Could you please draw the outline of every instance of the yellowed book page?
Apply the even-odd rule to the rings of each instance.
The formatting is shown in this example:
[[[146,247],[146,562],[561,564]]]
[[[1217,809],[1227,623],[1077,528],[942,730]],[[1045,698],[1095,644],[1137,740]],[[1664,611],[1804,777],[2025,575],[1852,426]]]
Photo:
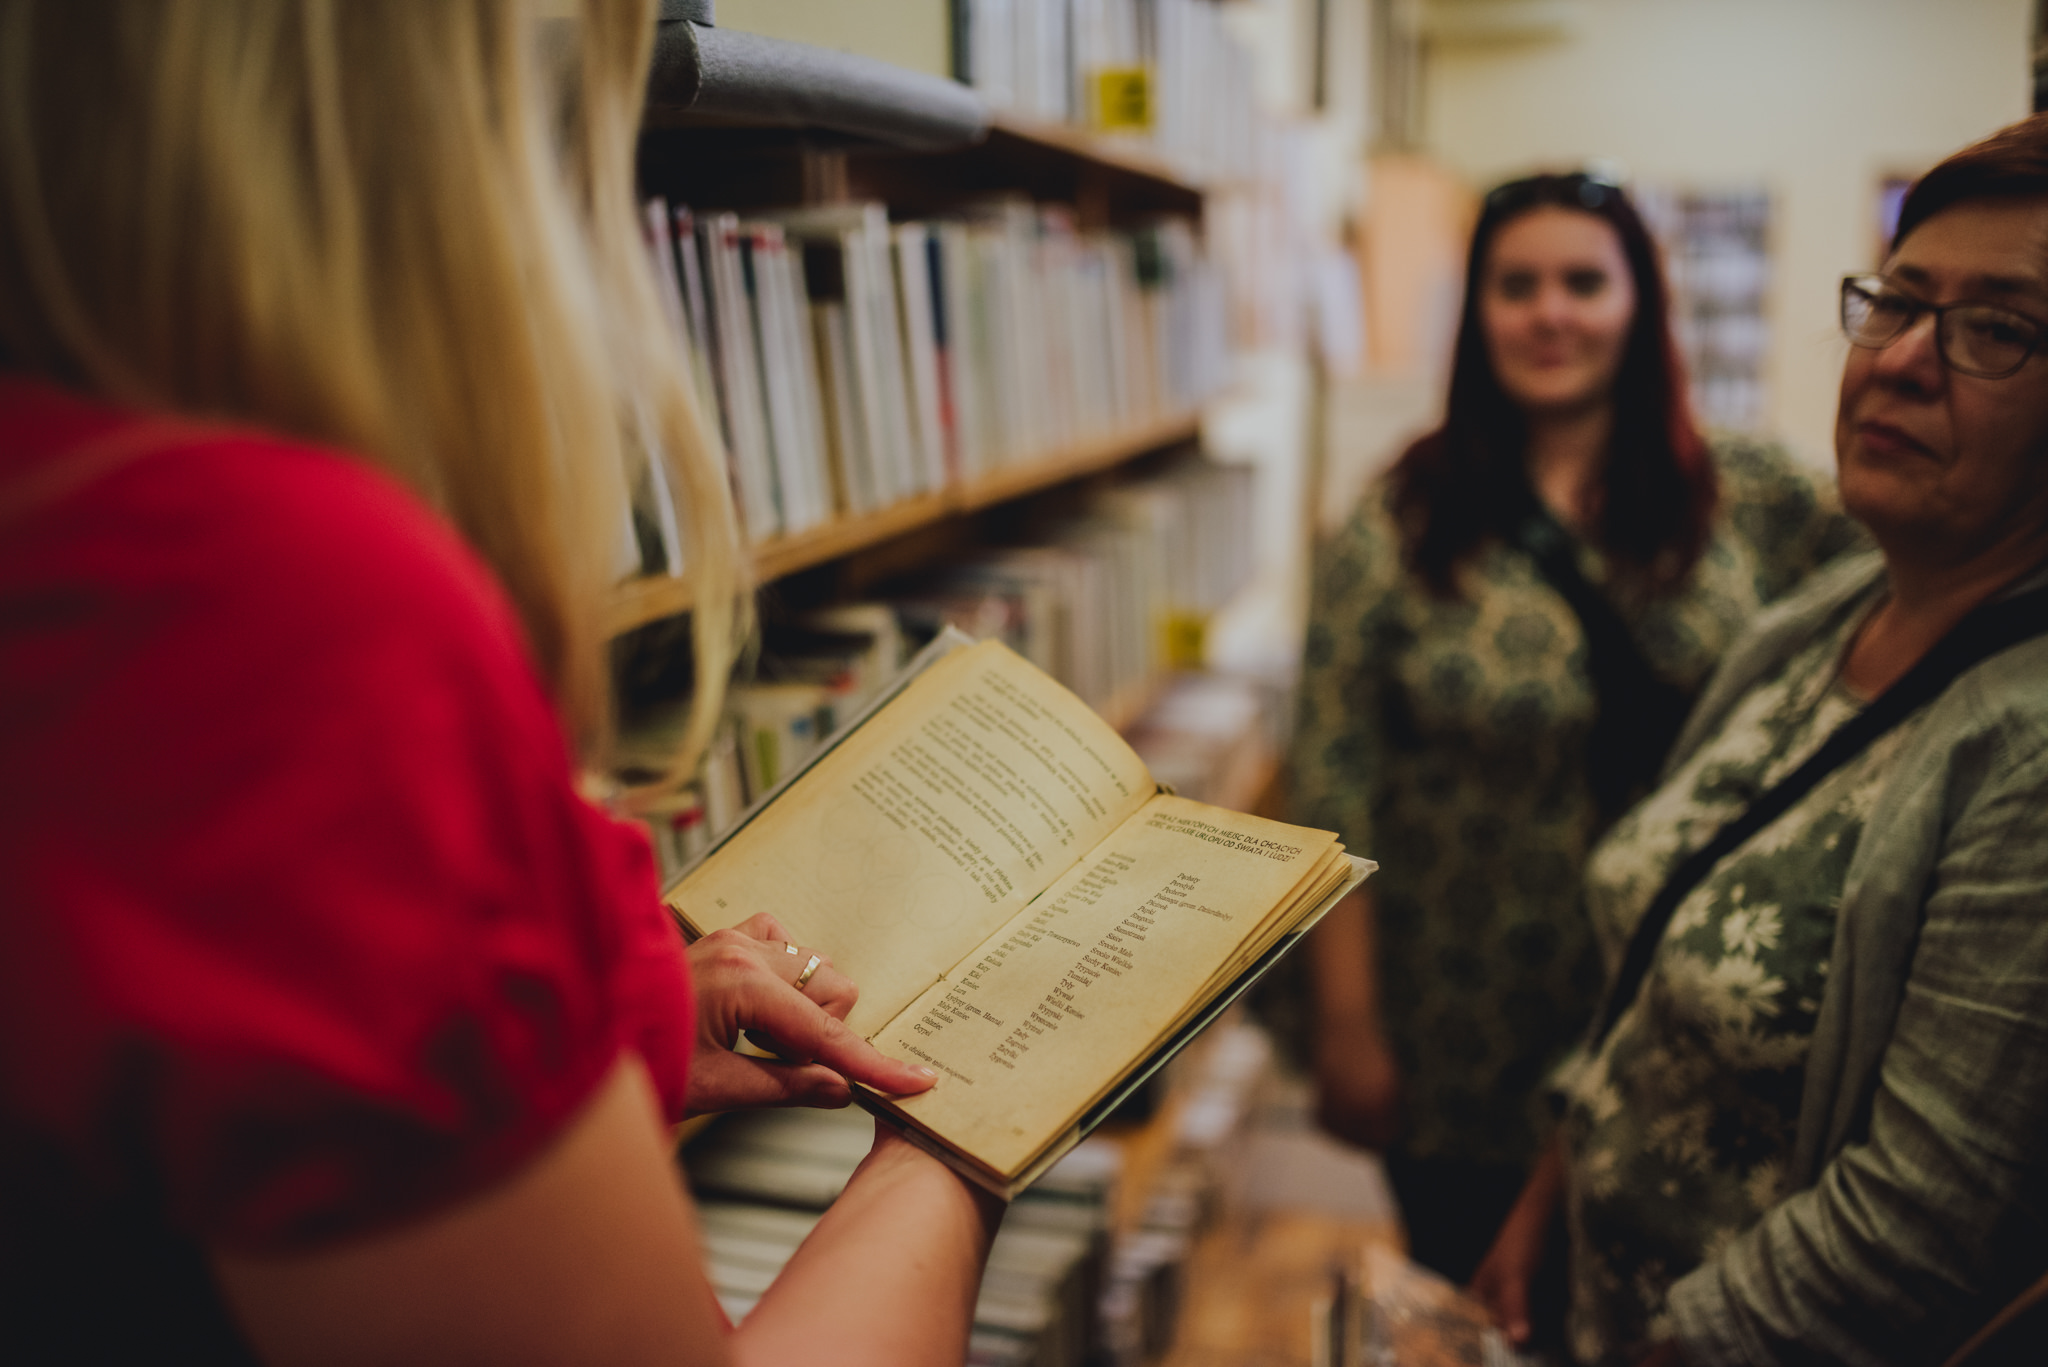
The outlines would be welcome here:
[[[1236,978],[1300,920],[1311,912],[1346,879],[1350,871],[1344,848],[1333,841],[1298,883],[1292,895],[1270,913],[1259,931],[1247,940],[1229,960],[1218,965],[1198,996],[1223,987]]]
[[[990,941],[983,952],[935,985],[874,1039],[881,1052],[936,1068],[941,1082],[929,1093],[897,1100],[897,1109],[999,1174],[1013,1175],[1047,1142],[1069,1126],[1115,1075],[1149,1052],[1214,974],[1314,872],[1336,837],[1164,795],[1158,796]]]
[[[668,899],[700,932],[730,926],[762,910],[777,915],[797,943],[825,953],[860,987],[861,997],[847,1023],[863,1036],[874,1033],[1142,805],[1155,788],[1143,764],[1108,724],[1057,683],[999,643],[985,642],[949,655],[932,666],[672,891]]]

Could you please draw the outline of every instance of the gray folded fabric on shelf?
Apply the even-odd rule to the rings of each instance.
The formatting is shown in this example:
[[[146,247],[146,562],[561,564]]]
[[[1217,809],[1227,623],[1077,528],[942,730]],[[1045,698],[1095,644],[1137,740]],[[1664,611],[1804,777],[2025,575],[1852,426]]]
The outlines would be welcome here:
[[[835,50],[692,22],[683,15],[706,6],[670,0],[659,19],[648,93],[649,111],[731,125],[820,128],[874,139],[908,149],[929,150],[978,143],[987,133],[991,113],[982,98],[958,82]]]

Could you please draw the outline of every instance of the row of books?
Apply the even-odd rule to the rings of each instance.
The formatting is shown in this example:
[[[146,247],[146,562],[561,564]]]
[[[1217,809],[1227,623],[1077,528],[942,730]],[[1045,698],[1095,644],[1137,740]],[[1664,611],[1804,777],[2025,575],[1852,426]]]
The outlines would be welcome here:
[[[1191,1245],[1212,1218],[1250,1095],[1271,1056],[1261,1031],[1247,1024],[1223,1025],[1167,1068],[1165,1085],[1181,1099],[1171,1115],[1164,1157],[1123,1229],[1112,1229],[1126,1175],[1123,1149],[1105,1138],[1086,1139],[1008,1207],[979,1289],[967,1362],[978,1367],[1138,1367],[1170,1347]],[[723,1310],[736,1323],[744,1318],[844,1186],[871,1144],[874,1122],[862,1111],[791,1110],[728,1115],[687,1149],[683,1161],[698,1204],[707,1268]]]
[[[1253,56],[1228,27],[1222,7],[1211,0],[952,0],[954,77],[975,88],[995,108],[1032,119],[1077,124],[1103,132],[1144,137],[1158,154],[1197,179],[1242,178],[1253,170],[1259,119],[1253,96]]]
[[[931,572],[873,602],[837,606],[767,623],[752,676],[729,689],[728,717],[712,743],[699,779],[649,815],[662,865],[672,875],[733,825],[744,810],[804,763],[822,740],[853,715],[917,648],[950,624],[980,639],[999,638],[1114,720],[1133,720],[1158,680],[1171,670],[1199,667],[1202,624],[1249,580],[1251,569],[1253,471],[1189,454],[1146,477],[1100,491],[1076,513],[1044,526],[1033,544],[990,550]],[[641,708],[628,726],[620,762],[640,774],[661,772],[679,742],[687,702],[674,700]],[[1171,756],[1177,783],[1195,767],[1186,725],[1166,725],[1140,733]],[[1213,755],[1203,763],[1216,770],[1228,762]]]
[[[1068,210],[1003,197],[947,219],[893,223],[879,202],[745,216],[648,201],[644,228],[669,316],[686,350],[704,413],[716,416],[745,533],[754,542],[803,533],[842,517],[862,515],[1194,408],[1220,382],[1227,360],[1225,292],[1188,222],[1172,218],[1131,232],[1082,232]],[[676,572],[682,549],[669,546],[641,559]],[[658,510],[642,521],[658,532],[674,520]]]
[[[897,600],[897,610],[911,636],[924,639],[949,624],[978,637],[1001,639],[1114,721],[1124,720],[1132,698],[1170,668],[1198,666],[1200,624],[1244,585],[1251,571],[1252,473],[1248,467],[1214,464],[1197,457],[1152,478],[1123,485],[1096,495],[1081,514],[1049,528],[1036,544],[990,551],[926,578],[919,590]]]

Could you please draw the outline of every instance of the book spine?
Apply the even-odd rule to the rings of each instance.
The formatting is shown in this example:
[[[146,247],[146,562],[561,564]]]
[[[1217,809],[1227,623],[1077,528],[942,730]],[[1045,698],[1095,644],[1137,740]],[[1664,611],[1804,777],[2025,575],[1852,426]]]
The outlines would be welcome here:
[[[884,457],[897,498],[908,498],[927,492],[910,405],[903,336],[887,222],[880,206],[876,206],[857,236],[857,256],[861,263],[861,289],[865,299],[871,352],[874,357],[877,380],[877,403],[884,426]]]
[[[718,367],[723,412],[728,423],[742,524],[750,540],[766,540],[782,528],[768,443],[752,310],[742,269],[742,236],[736,215],[725,213],[708,216],[699,230],[710,277],[714,322],[719,344]]]
[[[922,222],[896,226],[892,246],[914,440],[921,485],[927,491],[942,488],[946,482],[945,439],[928,256],[928,233]]]
[[[752,305],[767,421],[767,429],[784,534],[798,534],[822,523],[828,514],[817,478],[815,453],[809,449],[810,432],[804,415],[790,309],[795,302],[786,297],[789,283],[783,269],[785,253],[780,229],[772,224],[747,224],[742,230],[743,261]]]
[[[778,253],[782,323],[785,350],[792,375],[802,447],[805,457],[805,479],[811,490],[817,521],[822,524],[847,505],[835,489],[818,354],[812,328],[802,253],[784,241]]]

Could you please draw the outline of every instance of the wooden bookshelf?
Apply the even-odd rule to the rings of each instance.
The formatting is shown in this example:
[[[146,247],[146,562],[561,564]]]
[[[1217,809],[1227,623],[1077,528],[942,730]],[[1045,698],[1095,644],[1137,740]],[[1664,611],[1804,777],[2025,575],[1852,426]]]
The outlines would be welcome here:
[[[1182,414],[1122,432],[1085,441],[1052,454],[862,516],[841,519],[794,536],[772,538],[751,548],[754,581],[763,583],[882,544],[951,517],[984,509],[1118,466],[1143,455],[1197,439],[1200,427],[1195,414]],[[617,588],[611,607],[609,629],[614,636],[690,610],[694,604],[688,578],[661,576],[628,580]]]
[[[1191,177],[1158,153],[1150,140],[1104,135],[1079,126],[1032,120],[1006,113],[995,116],[989,135],[997,141],[1009,139],[1055,148],[1079,160],[1129,176],[1141,177],[1154,182],[1160,193],[1199,197],[1209,188],[1197,178]]]
[[[1135,456],[1196,439],[1199,421],[1190,413],[1159,420],[1138,428],[1080,443],[1052,455],[1016,467],[1000,469],[963,484],[954,491],[955,509],[971,512],[1113,467]]]
[[[854,552],[904,534],[950,513],[953,503],[949,493],[943,492],[909,499],[865,515],[840,519],[798,535],[777,537],[752,548],[754,571],[758,582],[765,582]]]
[[[983,140],[972,146],[933,152],[912,153],[883,149],[839,154],[846,194],[883,200],[895,211],[914,216],[943,213],[993,194],[1020,193],[1039,201],[1072,205],[1083,227],[1140,222],[1163,215],[1200,219],[1206,191],[1142,143],[1100,135],[1081,128],[997,116]],[[784,178],[794,185],[794,171]]]

